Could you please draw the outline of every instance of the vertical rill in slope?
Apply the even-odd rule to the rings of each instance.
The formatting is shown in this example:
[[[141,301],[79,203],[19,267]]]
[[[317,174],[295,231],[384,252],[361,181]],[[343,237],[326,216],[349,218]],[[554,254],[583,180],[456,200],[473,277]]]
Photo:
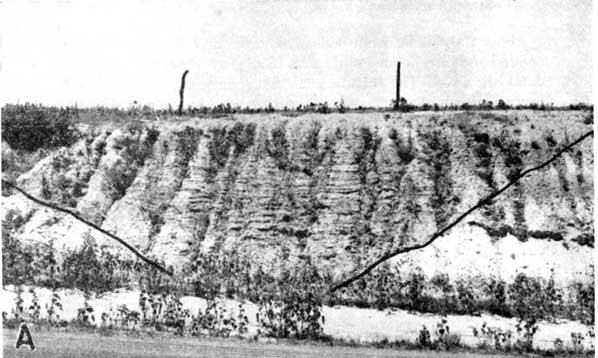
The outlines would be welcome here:
[[[360,264],[360,259],[367,255],[368,251],[373,251],[377,247],[384,246],[382,242],[377,240],[372,232],[372,217],[375,211],[380,191],[380,182],[377,165],[376,157],[381,145],[381,140],[376,127],[371,129],[362,125],[356,132],[358,146],[355,149],[355,160],[358,166],[359,170],[360,192],[360,215],[356,218],[353,229],[351,233],[351,247],[348,251],[359,260],[355,263]]]
[[[228,232],[227,227],[229,212],[233,205],[235,197],[231,192],[236,182],[241,166],[241,159],[246,151],[253,145],[256,127],[254,123],[245,124],[237,123],[231,126],[210,126],[201,130],[203,134],[196,135],[188,144],[194,148],[193,153],[189,153],[189,163],[176,195],[168,208],[164,213],[163,224],[151,248],[152,252],[165,258],[167,262],[180,266],[184,263],[193,259],[194,255],[200,252],[205,244],[209,246],[219,245],[224,238],[223,234]]]
[[[453,199],[453,185],[451,176],[449,175],[451,170],[451,144],[449,140],[446,136],[446,132],[442,132],[435,129],[418,132],[418,135],[424,143],[423,155],[424,153],[428,167],[428,177],[432,185],[431,195],[429,200],[429,204],[433,214],[437,228],[443,227],[453,213],[456,202]]]
[[[154,176],[152,181],[148,182],[145,191],[146,195],[144,199],[143,208],[150,221],[149,242],[157,235],[164,223],[164,215],[167,209],[172,204],[172,200],[180,190],[184,180],[188,174],[190,161],[195,154],[200,139],[203,133],[201,129],[187,127],[182,130],[173,133],[174,145],[172,158],[154,173],[149,174]]]
[[[359,146],[358,136],[353,135],[356,128],[352,126],[332,126],[328,135],[333,135],[335,140],[329,155],[324,158],[318,176],[318,180],[315,189],[317,220],[312,226],[313,234],[308,241],[308,252],[324,265],[336,266],[335,263],[343,262],[347,264],[352,263],[357,237],[355,230],[356,224],[360,222],[361,210],[361,181],[355,148]]]
[[[409,197],[415,191],[406,194],[404,189],[412,187],[410,177],[408,173],[410,164],[414,159],[416,155],[410,126],[403,128],[397,128],[393,126],[381,135],[381,142],[376,161],[379,183],[378,193],[375,211],[372,216],[372,229],[381,251],[385,251],[401,243],[394,242],[394,238],[402,235],[397,235],[399,232],[403,234],[409,230],[407,221],[401,222],[399,215],[406,216],[418,213],[417,204]]]
[[[78,202],[77,209],[82,215],[98,225],[104,221],[106,214],[112,205],[123,197],[130,186],[136,178],[138,170],[143,167],[145,160],[151,155],[152,147],[157,138],[157,133],[132,126],[123,130],[116,130],[108,136],[104,150],[106,154],[101,157],[96,173],[90,178],[88,193]]]
[[[197,249],[197,241],[203,239],[203,235],[209,222],[209,214],[212,203],[212,186],[205,180],[208,176],[209,166],[208,139],[205,135],[201,135],[193,145],[193,155],[189,159],[184,175],[180,180],[180,185],[162,216],[162,224],[151,241],[150,250],[154,255],[163,259],[168,265],[182,266],[186,260],[181,256],[181,252]]]
[[[520,151],[521,144],[517,139],[511,138],[505,138],[499,142],[502,156],[503,154],[507,180],[510,181],[519,176],[523,168],[523,162]],[[526,234],[527,232],[527,227],[525,219],[525,200],[523,184],[522,182],[516,182],[513,187],[511,194],[513,208],[514,224],[513,226],[515,235],[523,240],[527,240]]]
[[[238,204],[235,188],[240,174],[247,163],[243,159],[246,153],[253,145],[257,127],[254,123],[245,124],[237,123],[230,127],[213,128],[210,130],[211,138],[209,145],[211,174],[208,180],[213,180],[215,187],[213,213],[209,231],[205,234],[213,237],[212,244],[214,249],[218,249],[225,239],[228,231],[231,212]]]
[[[113,205],[106,217],[103,227],[120,235],[145,250],[149,248],[153,238],[159,231],[164,222],[164,213],[171,204],[172,200],[180,188],[188,170],[189,161],[194,153],[201,130],[187,127],[182,130],[172,132],[168,131],[162,133],[154,146],[152,156],[139,171],[137,176],[124,197]]]

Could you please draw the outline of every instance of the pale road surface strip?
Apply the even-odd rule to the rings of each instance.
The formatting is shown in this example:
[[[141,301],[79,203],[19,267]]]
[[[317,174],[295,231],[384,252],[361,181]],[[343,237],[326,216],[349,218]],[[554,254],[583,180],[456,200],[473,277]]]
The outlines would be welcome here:
[[[283,343],[270,344],[264,343],[241,341],[234,339],[206,339],[191,337],[186,338],[157,336],[158,337],[102,336],[86,333],[68,333],[31,330],[36,349],[32,351],[27,347],[22,347],[17,351],[14,347],[17,331],[13,330],[3,329],[3,357],[12,357],[121,357],[206,357],[223,358],[252,357],[275,358],[283,357],[300,358],[347,357],[381,357],[414,358],[432,357],[441,358],[448,357],[452,358],[463,357],[475,358],[480,357],[489,358],[507,357],[503,355],[477,354],[462,352],[405,351],[400,350],[337,346],[333,347],[300,343],[295,345]]]

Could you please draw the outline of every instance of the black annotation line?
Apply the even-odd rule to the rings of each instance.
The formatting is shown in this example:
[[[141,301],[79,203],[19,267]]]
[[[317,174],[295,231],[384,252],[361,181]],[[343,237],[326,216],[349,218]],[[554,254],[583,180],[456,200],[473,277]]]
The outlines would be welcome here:
[[[2,185],[13,189],[19,192],[27,198],[36,203],[43,206],[69,215],[88,226],[108,236],[122,245],[143,261],[153,267],[164,273],[168,274],[169,276],[173,276],[173,272],[169,270],[145,256],[132,246],[122,239],[115,235],[105,230],[93,223],[83,218],[76,213],[72,211],[35,197],[16,185],[6,180],[2,179]]]
[[[478,203],[462,214],[452,222],[442,229],[433,234],[426,242],[413,246],[405,248],[400,248],[384,255],[369,265],[359,273],[333,286],[330,290],[332,292],[347,286],[366,275],[379,265],[389,259],[398,255],[425,248],[442,236],[474,211],[490,203],[495,198],[504,192],[525,176],[535,171],[542,169],[551,163],[563,154],[594,134],[593,130],[586,133],[573,142],[566,146],[549,159],[542,163],[536,166],[521,172],[520,174],[501,188],[489,195],[481,199]]]

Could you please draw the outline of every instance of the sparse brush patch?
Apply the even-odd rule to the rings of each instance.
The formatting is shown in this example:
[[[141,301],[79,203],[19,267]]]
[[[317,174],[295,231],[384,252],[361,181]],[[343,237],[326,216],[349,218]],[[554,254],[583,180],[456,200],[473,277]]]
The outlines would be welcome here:
[[[526,351],[531,351],[533,348],[533,338],[538,329],[538,321],[546,314],[545,307],[542,295],[542,287],[540,281],[536,279],[528,277],[524,274],[519,274],[513,283],[509,287],[509,294],[513,307],[513,312],[518,319],[517,332],[520,337],[516,343],[516,348]]]
[[[41,194],[42,198],[61,204],[62,206],[75,207],[79,198],[84,195],[89,180],[91,176],[92,171],[81,168],[73,164],[76,160],[72,152],[66,149],[62,149],[49,157],[49,167],[41,175]]]
[[[134,282],[141,265],[135,261],[123,259],[104,250],[98,250],[93,240],[89,237],[85,237],[83,246],[78,249],[68,250],[65,254],[63,261],[59,264],[54,256],[55,250],[53,246],[53,242],[30,244],[25,245],[16,240],[9,234],[3,233],[3,284],[23,284],[34,285],[51,289],[62,288],[75,288],[92,292],[104,292],[127,286]]]
[[[315,121],[310,124],[306,135],[305,146],[304,150],[308,155],[310,159],[309,165],[307,168],[303,168],[303,172],[308,175],[312,176],[317,167],[321,164],[321,156],[317,154],[319,154],[319,137],[321,126],[320,122]]]
[[[93,307],[89,304],[86,296],[83,307],[77,309],[77,316],[76,320],[71,324],[83,328],[92,328],[95,324],[95,316]]]
[[[554,287],[554,282],[520,275],[510,285],[498,278],[489,282],[484,290],[473,290],[466,281],[452,283],[447,275],[436,275],[429,281],[420,269],[401,275],[396,266],[384,265],[374,270],[368,277],[357,281],[348,287],[332,293],[327,290],[335,282],[328,272],[320,270],[306,257],[296,270],[284,269],[276,274],[267,268],[253,264],[247,257],[235,252],[199,253],[175,280],[135,261],[123,259],[104,250],[99,250],[91,238],[86,238],[81,249],[67,251],[63,263],[58,265],[52,255],[52,247],[24,245],[5,234],[3,238],[3,283],[8,284],[24,284],[53,288],[73,288],[100,293],[123,287],[137,286],[150,294],[165,292],[193,295],[210,299],[221,297],[250,300],[254,302],[290,302],[311,293],[320,304],[407,310],[440,314],[474,314],[485,311],[507,317],[516,316],[521,323],[521,339],[523,343],[533,340],[534,321],[559,317],[581,320],[590,324],[594,321],[594,285],[579,284],[574,295],[566,301],[560,291]],[[288,296],[280,295],[287,291]]]
[[[376,166],[375,159],[376,152],[378,151],[381,141],[382,140],[367,127],[362,127],[359,129],[360,145],[355,154],[355,160],[359,167],[359,174],[362,185],[365,185],[368,172],[375,170]]]
[[[592,125],[593,123],[593,111],[591,111],[591,112],[587,114],[584,118],[584,119],[583,123],[587,125]]]
[[[443,318],[437,323],[435,332],[436,340],[429,342],[429,346],[438,350],[446,350],[448,351],[461,347],[461,340],[459,334],[450,333],[450,327],[446,318]],[[420,336],[423,334],[420,332]]]
[[[226,139],[226,128],[222,127],[222,128],[215,127],[217,128],[210,128],[209,132],[211,139],[209,145],[210,161],[216,165],[217,169],[224,167],[228,159],[230,144]]]
[[[146,128],[147,133],[146,135],[146,139],[148,143],[155,143],[157,140],[160,134],[160,132],[155,126],[151,126]]]
[[[106,179],[109,184],[112,196],[115,201],[123,197],[135,178],[136,173],[135,169],[127,166],[127,164],[121,161],[115,166],[108,169],[105,174]]]
[[[290,166],[289,157],[289,145],[286,136],[285,127],[283,122],[283,125],[273,128],[270,134],[270,138],[266,138],[266,150],[269,156],[273,158],[276,162],[279,169],[284,171],[288,170]]]
[[[151,129],[144,138],[142,135],[143,128],[132,124],[125,132],[128,132],[115,145],[115,149],[119,151],[122,159],[113,166],[107,169],[105,177],[114,201],[118,200],[124,196],[136,177],[138,171],[144,164],[146,159],[152,155],[153,151],[153,146],[156,141],[158,136],[155,130]]]
[[[209,129],[210,139],[208,146],[210,157],[210,166],[208,172],[208,181],[213,180],[221,169],[228,163],[232,148],[232,160],[236,160],[248,150],[254,143],[257,127],[255,123],[244,124],[237,122],[230,129],[226,127],[214,127]]]
[[[220,301],[211,299],[207,303],[206,307],[204,311],[199,310],[197,314],[191,316],[192,321],[191,334],[197,336],[229,337],[231,333],[241,335],[247,332],[246,326],[248,319],[244,312],[243,304],[239,305],[239,311],[235,316],[234,312],[229,312]]]
[[[557,143],[553,136],[550,134],[545,137],[546,143],[547,143],[549,147],[555,147]]]
[[[485,293],[488,300],[483,303],[481,308],[493,314],[496,314],[505,317],[511,317],[512,315],[509,305],[507,303],[507,285],[504,280],[495,278],[491,278],[484,288]]]
[[[589,233],[585,233],[580,235],[570,240],[577,243],[581,246],[595,247],[594,246],[595,235]]]
[[[476,169],[476,173],[491,189],[495,189],[495,185],[493,177],[493,171],[492,158],[493,158],[489,135],[486,133],[473,132],[472,135],[474,142],[472,148],[477,161]]]
[[[4,226],[3,224],[2,241],[2,282],[5,284],[10,284],[21,285],[34,280],[34,272],[30,268],[34,259],[32,253],[25,249],[19,240],[13,237],[10,231],[4,230]]]
[[[177,138],[176,143],[176,150],[177,154],[180,153],[177,157],[177,167],[181,169],[177,176],[177,187],[173,190],[177,192],[187,175],[190,163],[197,150],[198,143],[201,139],[203,132],[201,129],[197,129],[187,126],[183,130],[175,133]]]
[[[474,294],[473,290],[470,284],[463,281],[464,280],[459,280],[456,284],[456,288],[458,297],[459,305],[459,313],[462,314],[474,315],[479,313],[477,305],[478,299]]]
[[[209,145],[209,149],[211,154],[211,163],[207,175],[208,182],[212,182],[218,174],[220,169],[224,168],[227,163],[229,163],[223,177],[223,186],[219,194],[221,201],[216,213],[216,216],[220,218],[235,205],[239,205],[239,202],[233,202],[232,189],[241,170],[243,163],[240,158],[253,144],[255,137],[256,126],[252,124],[243,125],[237,122],[231,129],[224,128],[218,129],[212,129],[212,139]]]
[[[593,326],[595,323],[595,282],[593,279],[589,284],[575,283],[575,302],[573,310],[574,316],[585,324]]]
[[[415,157],[415,150],[413,145],[413,141],[411,136],[408,137],[407,140],[402,140],[399,136],[398,132],[395,128],[391,128],[388,135],[395,145],[398,156],[404,163],[410,163]]]
[[[452,182],[449,175],[451,168],[450,156],[452,151],[450,143],[446,137],[444,137],[440,131],[434,130],[432,131],[420,131],[417,135],[426,142],[425,152],[430,169],[429,177],[433,184],[433,190],[430,199],[430,205],[434,211],[437,227],[443,227],[451,216],[454,207],[458,202],[458,198],[453,197],[453,193]]]
[[[148,216],[150,221],[150,230],[148,235],[150,239],[154,237],[159,233],[161,227],[164,225],[165,221],[164,216],[164,212],[167,210],[168,204],[163,204],[155,207],[154,211],[150,209],[148,212]]]
[[[472,328],[473,334],[478,341],[477,345],[480,349],[487,350],[490,348],[500,351],[504,351],[508,352],[511,351],[513,344],[511,340],[514,336],[512,330],[504,330],[498,327],[494,327],[488,326],[486,322],[483,323],[479,330],[476,326]]]
[[[310,159],[308,168],[304,168],[303,172],[310,176],[309,189],[310,187],[309,198],[309,203],[305,209],[308,214],[310,223],[316,223],[319,217],[318,213],[323,207],[321,203],[317,200],[318,186],[321,180],[325,178],[327,171],[330,169],[335,152],[335,148],[336,142],[342,138],[342,133],[338,127],[333,135],[327,135],[323,140],[322,146],[319,142],[319,137],[322,125],[318,122],[312,122],[313,124],[309,131],[308,140],[305,150]]]
[[[324,317],[321,312],[321,302],[315,295],[308,293],[303,295],[296,292],[288,292],[279,298],[260,302],[260,307],[256,319],[259,325],[258,334],[268,337],[281,338],[312,339],[317,339],[323,335],[323,331]]]
[[[188,126],[183,130],[175,133],[177,139],[176,148],[177,152],[181,153],[180,159],[178,164],[182,167],[187,168],[188,164],[195,153],[197,148],[197,144],[200,138],[203,133],[201,129],[195,129]]]
[[[173,173],[175,180],[173,189],[169,192],[167,198],[155,192],[154,188],[158,183],[162,174],[159,170],[157,175],[150,175],[150,180],[146,181],[145,190],[148,194],[143,200],[140,209],[148,216],[150,223],[149,237],[152,238],[158,234],[164,223],[164,213],[168,209],[170,201],[175,193],[179,191],[188,172],[189,168],[189,164],[196,151],[198,143],[203,133],[201,129],[197,129],[187,126],[183,130],[173,133],[176,138],[174,152],[176,156],[176,165]],[[154,137],[151,141],[155,142],[159,136],[159,132],[154,132],[150,129],[147,134],[147,138]]]
[[[253,144],[255,139],[257,125],[254,123],[249,123],[244,125],[240,123],[236,123],[228,134],[230,139],[234,144],[234,155],[239,156],[246,152]]]
[[[96,254],[97,247],[94,240],[89,236],[84,239],[84,245],[78,250],[72,250],[66,254],[62,264],[62,282],[68,284],[73,288],[77,287],[87,291],[91,291],[110,290],[116,287],[120,283],[117,281],[111,282],[112,277],[111,273],[112,263],[107,263],[103,264],[98,258]]]
[[[429,331],[425,325],[423,325],[421,330],[420,330],[418,335],[417,342],[421,348],[430,348],[432,344],[431,340],[431,336]]]
[[[423,293],[425,286],[425,277],[422,271],[417,269],[411,273],[408,282],[408,288],[407,295],[412,309],[420,311],[423,309]]]
[[[351,251],[355,251],[359,249],[367,239],[372,237],[369,223],[374,210],[375,210],[376,198],[379,190],[376,185],[368,181],[368,175],[372,173],[376,174],[377,167],[376,158],[376,154],[380,147],[381,139],[378,135],[366,127],[361,127],[358,133],[360,145],[355,152],[355,160],[359,169],[359,177],[361,185],[360,206],[363,220],[361,225],[356,224],[354,230],[356,236],[351,241]]]
[[[512,181],[519,177],[524,166],[521,156],[521,143],[515,139],[502,138],[500,141],[500,146],[499,148],[504,157],[504,162],[506,167],[508,180]],[[512,191],[512,198],[515,223],[514,224],[515,236],[519,238],[522,242],[527,240],[527,227],[525,219],[525,198],[522,183],[518,181],[514,185]]]

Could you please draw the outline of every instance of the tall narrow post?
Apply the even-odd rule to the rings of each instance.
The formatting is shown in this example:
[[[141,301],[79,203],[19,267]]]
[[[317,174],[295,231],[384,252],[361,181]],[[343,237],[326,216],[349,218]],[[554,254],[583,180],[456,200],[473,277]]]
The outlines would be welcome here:
[[[184,99],[185,79],[189,71],[190,70],[185,70],[185,71],[182,76],[181,81],[181,85],[179,93],[180,97],[180,100],[178,110],[178,115],[182,115],[184,100]]]
[[[400,82],[401,76],[400,78],[401,65],[401,61],[397,62],[397,69],[396,88],[396,95],[395,108],[397,111],[400,107],[400,98],[401,100],[400,93]]]

